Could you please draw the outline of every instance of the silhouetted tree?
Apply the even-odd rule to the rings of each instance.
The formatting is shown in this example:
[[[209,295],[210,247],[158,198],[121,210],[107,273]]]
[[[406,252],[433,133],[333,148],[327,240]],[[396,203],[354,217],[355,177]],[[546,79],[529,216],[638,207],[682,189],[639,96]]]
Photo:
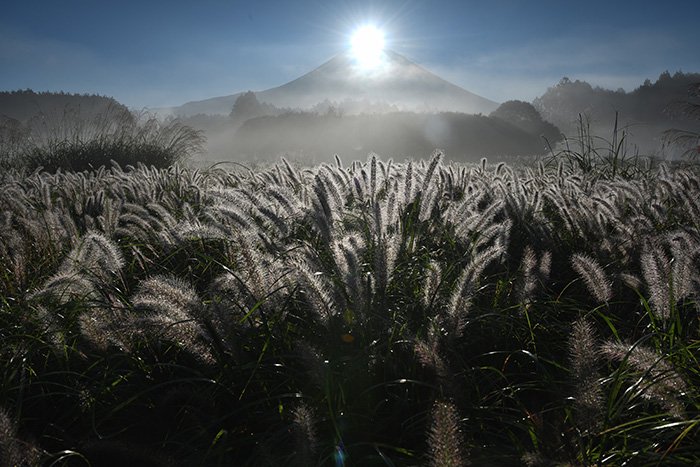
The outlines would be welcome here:
[[[262,107],[253,91],[247,91],[239,96],[234,103],[230,116],[233,119],[240,122],[256,117],[261,116],[264,114]]]
[[[619,114],[623,126],[643,124],[639,131],[646,133],[658,132],[673,125],[670,114],[666,111],[670,103],[687,100],[687,89],[694,83],[700,82],[700,74],[677,72],[672,74],[667,71],[661,73],[657,81],[653,83],[648,79],[638,88],[630,92],[615,91],[592,86],[584,81],[563,78],[558,84],[550,88],[541,96],[533,100],[533,105],[545,120],[552,123],[569,135],[576,134],[579,113],[586,115],[593,124],[595,132],[600,134],[607,133],[612,127],[616,114]],[[676,118],[684,118],[687,124],[697,126],[697,122],[683,115],[675,115]]]
[[[554,125],[543,120],[542,117],[532,104],[523,101],[515,100],[503,102],[496,110],[490,114],[490,117],[501,119],[531,134],[543,136],[551,143],[561,140],[560,130]]]
[[[289,111],[264,102],[259,102],[256,95],[253,91],[247,91],[239,96],[236,100],[230,113],[230,117],[236,125],[241,125],[246,121],[253,118],[265,116],[276,116]]]

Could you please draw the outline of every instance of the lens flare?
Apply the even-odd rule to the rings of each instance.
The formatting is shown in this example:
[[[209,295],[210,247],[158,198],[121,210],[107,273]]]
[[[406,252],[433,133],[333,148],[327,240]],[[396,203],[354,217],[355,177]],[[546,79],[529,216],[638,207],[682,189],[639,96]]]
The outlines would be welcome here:
[[[375,68],[381,64],[384,50],[384,33],[374,25],[366,25],[359,28],[353,33],[351,41],[351,52],[357,63],[362,69],[371,69]]]

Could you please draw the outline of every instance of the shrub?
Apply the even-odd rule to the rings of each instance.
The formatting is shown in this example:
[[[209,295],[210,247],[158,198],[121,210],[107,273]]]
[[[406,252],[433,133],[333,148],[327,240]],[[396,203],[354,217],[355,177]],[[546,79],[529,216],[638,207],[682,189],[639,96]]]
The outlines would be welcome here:
[[[577,124],[577,135],[571,138],[565,137],[557,152],[552,151],[551,156],[546,162],[564,162],[569,168],[574,169],[586,174],[591,174],[601,178],[612,178],[619,176],[627,178],[639,176],[649,172],[653,164],[653,158],[641,155],[635,146],[633,152],[628,144],[628,133],[626,128],[619,128],[618,114],[616,111],[612,134],[612,138],[608,139],[594,134],[591,129],[589,116],[579,114]]]
[[[107,111],[92,118],[83,118],[79,112],[65,111],[61,119],[51,119],[41,114],[22,124],[10,119],[0,126],[0,162],[5,168],[12,167],[34,170],[41,168],[50,172],[60,170],[84,171],[108,165],[113,161],[123,166],[141,163],[159,168],[164,168],[184,160],[202,149],[204,139],[202,132],[187,126],[176,119],[160,122],[155,116],[148,114],[135,115],[119,107],[110,107]]]

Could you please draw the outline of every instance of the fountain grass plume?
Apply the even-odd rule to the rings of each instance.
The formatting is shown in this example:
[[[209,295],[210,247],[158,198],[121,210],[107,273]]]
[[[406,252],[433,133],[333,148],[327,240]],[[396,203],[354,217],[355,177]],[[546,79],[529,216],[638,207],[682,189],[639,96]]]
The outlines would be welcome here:
[[[67,273],[74,272],[79,272],[85,274],[89,277],[96,277],[103,281],[108,281],[114,277],[124,267],[125,261],[121,252],[117,245],[111,240],[101,233],[92,231],[83,236],[79,243],[69,254],[61,266],[61,270]]]
[[[592,435],[595,430],[599,428],[602,422],[604,396],[602,387],[599,381],[600,376],[598,371],[600,358],[599,345],[592,324],[582,317],[573,324],[568,343],[571,366],[571,380],[574,387],[574,405],[576,412],[576,423],[582,432]]]
[[[0,406],[0,465],[11,467],[33,466],[40,465],[40,451],[33,443],[25,442],[18,438],[17,427],[7,411]]]
[[[168,341],[178,346],[207,365],[214,360],[208,342],[210,337],[202,324],[207,315],[201,300],[194,289],[182,279],[169,275],[158,275],[140,282],[136,294],[130,299],[135,312],[129,316],[127,327],[133,332],[133,337],[143,336],[146,340],[155,341]]]
[[[675,369],[670,361],[662,354],[653,349],[637,345],[631,345],[621,342],[607,341],[601,347],[601,353],[610,360],[628,365],[635,372],[634,393],[645,399],[659,403],[663,407],[676,419],[686,419],[685,406],[681,400],[687,393],[688,387],[686,382],[683,378]]]
[[[583,280],[588,290],[599,303],[608,303],[612,298],[612,287],[606,273],[597,261],[589,256],[581,254],[574,254],[571,258],[571,263],[572,267],[579,275]]]
[[[437,401],[433,406],[431,413],[431,423],[428,434],[429,456],[429,465],[432,467],[462,467],[469,464],[465,456],[465,447],[460,422],[459,413],[453,403],[444,401]]]
[[[520,266],[522,277],[519,295],[520,302],[524,304],[528,303],[532,298],[537,285],[535,270],[537,266],[537,259],[533,248],[529,245],[527,245],[524,251]]]
[[[404,175],[404,186],[403,207],[408,206],[413,200],[413,177],[414,179],[413,161],[409,161],[406,167]]]
[[[671,309],[676,303],[672,303],[672,288],[670,283],[671,279],[672,270],[670,258],[666,254],[662,246],[656,242],[649,242],[645,246],[640,259],[642,274],[648,290],[650,294],[649,301],[656,317],[662,320],[670,319]]]
[[[296,465],[303,466],[317,465],[316,454],[318,443],[317,431],[315,427],[315,418],[312,411],[307,404],[301,403],[292,411],[292,427],[294,435],[294,442],[296,447],[294,459]]]

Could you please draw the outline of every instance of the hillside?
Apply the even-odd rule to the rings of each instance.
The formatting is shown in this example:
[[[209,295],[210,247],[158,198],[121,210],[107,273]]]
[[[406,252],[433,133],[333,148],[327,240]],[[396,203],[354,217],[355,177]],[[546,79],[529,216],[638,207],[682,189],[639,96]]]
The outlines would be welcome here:
[[[680,128],[700,132],[700,120],[686,117],[683,113],[675,111],[674,106],[679,102],[687,102],[690,98],[689,91],[692,85],[700,82],[700,73],[687,73],[677,72],[673,75],[664,71],[654,83],[649,80],[631,92],[626,92],[621,89],[615,91],[592,86],[584,81],[563,78],[558,84],[550,88],[541,96],[533,100],[533,104],[545,120],[552,122],[568,135],[578,134],[576,124],[579,113],[589,117],[594,134],[609,136],[612,131],[616,110],[619,114],[620,126],[629,128],[635,142],[647,149],[657,148],[661,142],[661,133],[670,128]]]
[[[24,123],[31,118],[41,114],[51,118],[61,119],[65,113],[79,113],[82,118],[88,120],[98,115],[111,112],[129,111],[126,107],[110,97],[84,94],[73,94],[61,92],[36,92],[29,89],[5,92],[0,92],[0,118],[17,120]]]

